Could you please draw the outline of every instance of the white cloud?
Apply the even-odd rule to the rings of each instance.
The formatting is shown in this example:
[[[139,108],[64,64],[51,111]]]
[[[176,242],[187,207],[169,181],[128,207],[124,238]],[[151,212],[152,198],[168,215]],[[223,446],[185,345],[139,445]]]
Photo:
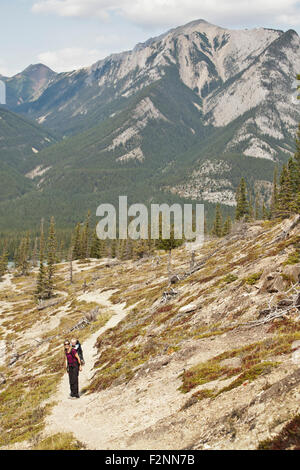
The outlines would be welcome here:
[[[116,34],[101,34],[96,36],[95,41],[103,47],[109,46],[110,48],[118,46],[116,47],[119,47],[124,41],[124,37],[120,35]]]
[[[183,24],[191,20],[201,18],[220,25],[260,24],[283,24],[290,26],[300,25],[300,9],[298,0],[200,0],[81,0],[38,0],[33,6],[33,11],[37,13],[54,13],[60,16],[71,17],[98,17],[102,20],[107,20],[113,15],[117,15],[127,19],[141,26],[155,27],[170,26],[176,24]]]
[[[12,75],[11,71],[8,67],[6,63],[1,59],[0,60],[0,75],[8,77]]]
[[[73,70],[89,66],[113,53],[122,51],[126,48],[133,47],[134,43],[129,38],[125,38],[115,33],[107,34],[100,34],[95,37],[94,42],[96,48],[91,49],[80,47],[68,47],[57,50],[48,51],[38,54],[38,60],[51,68],[55,71],[60,72]],[[0,71],[1,69],[1,59],[0,61]]]
[[[65,48],[60,50],[43,52],[38,55],[38,60],[52,69],[57,72],[68,71],[78,69],[82,67],[88,66],[102,58],[103,58],[109,53],[105,50],[92,49],[76,48]]]

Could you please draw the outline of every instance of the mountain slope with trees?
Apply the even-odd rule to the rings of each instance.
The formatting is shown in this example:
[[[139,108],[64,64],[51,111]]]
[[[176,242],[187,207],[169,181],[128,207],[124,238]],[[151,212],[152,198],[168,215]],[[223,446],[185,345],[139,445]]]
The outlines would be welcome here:
[[[113,55],[87,68],[68,73],[56,74],[41,65],[32,66],[6,83],[11,93],[21,93],[22,102],[18,103],[8,95],[8,107],[33,119],[63,138],[47,148],[38,141],[28,149],[28,156],[20,159],[3,144],[0,162],[12,164],[22,174],[17,188],[7,188],[9,203],[3,195],[0,202],[0,229],[38,229],[41,217],[50,218],[55,212],[59,212],[56,221],[59,228],[71,229],[90,210],[93,218],[99,203],[108,202],[117,205],[119,194],[127,194],[130,202],[205,202],[208,219],[211,224],[216,203],[220,203],[225,218],[234,213],[236,189],[244,175],[253,202],[257,197],[265,207],[270,206],[274,167],[286,164],[295,150],[294,140],[298,123],[300,119],[299,108],[294,102],[293,83],[300,68],[300,38],[293,30],[282,32],[263,28],[241,31],[224,29],[200,20],[174,29],[159,37],[138,45],[131,51]],[[12,180],[13,175],[7,175],[8,182]],[[24,144],[21,135],[19,148]]]
[[[31,190],[35,188],[30,179],[25,176],[26,170],[26,166],[31,156],[36,159],[39,152],[45,148],[57,142],[53,135],[35,123],[5,109],[0,107],[0,177],[1,181],[0,188],[0,201],[19,197]]]

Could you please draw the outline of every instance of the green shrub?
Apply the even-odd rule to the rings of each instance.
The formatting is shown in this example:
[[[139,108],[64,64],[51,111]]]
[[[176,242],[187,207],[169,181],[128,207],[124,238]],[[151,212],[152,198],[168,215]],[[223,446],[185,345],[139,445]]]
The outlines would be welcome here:
[[[238,276],[232,274],[228,274],[228,275],[224,277],[221,281],[223,283],[228,284],[233,282],[237,280],[238,278]]]
[[[253,285],[261,278],[262,272],[258,272],[251,275],[246,278],[243,279],[243,282],[249,285]]]
[[[290,253],[287,259],[283,264],[284,266],[287,265],[292,265],[300,263],[300,252],[295,250],[294,252]]]

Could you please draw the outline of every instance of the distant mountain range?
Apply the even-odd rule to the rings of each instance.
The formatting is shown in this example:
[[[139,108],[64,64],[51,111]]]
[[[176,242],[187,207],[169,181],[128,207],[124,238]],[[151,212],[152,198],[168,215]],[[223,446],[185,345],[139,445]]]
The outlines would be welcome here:
[[[24,140],[30,143],[31,152],[10,159],[8,147],[0,148],[0,160],[28,182],[14,201],[5,201],[0,204],[0,220],[5,216],[6,224],[17,227],[14,214],[26,207],[28,215],[24,225],[36,224],[39,218],[57,213],[60,225],[75,223],[89,207],[94,212],[101,202],[115,202],[119,194],[127,194],[132,202],[204,201],[209,211],[217,201],[229,209],[235,204],[234,195],[240,176],[245,175],[252,191],[258,191],[265,200],[269,198],[274,164],[285,162],[293,152],[296,128],[300,118],[300,107],[291,102],[292,84],[300,70],[300,38],[293,29],[286,32],[262,28],[250,30],[229,30],[198,20],[137,45],[132,51],[112,55],[90,67],[68,73],[57,74],[41,64],[30,66],[23,72],[11,78],[0,77],[7,84],[7,107],[10,111],[36,123],[33,128],[42,135],[48,134],[40,147],[29,132]],[[6,138],[6,127],[0,127],[0,141]],[[2,110],[9,116],[17,116]]]

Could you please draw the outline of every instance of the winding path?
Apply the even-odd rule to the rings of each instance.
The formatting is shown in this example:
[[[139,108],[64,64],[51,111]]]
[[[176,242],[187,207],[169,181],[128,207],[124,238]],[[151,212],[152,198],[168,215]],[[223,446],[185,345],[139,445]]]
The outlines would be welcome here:
[[[83,395],[79,400],[70,400],[69,395],[70,391],[69,386],[68,374],[66,373],[63,378],[56,394],[51,400],[57,402],[46,421],[45,435],[50,435],[59,432],[71,432],[78,438],[86,444],[88,448],[95,448],[89,440],[89,436],[95,432],[94,425],[90,430],[86,420],[79,419],[85,415],[85,409],[90,406],[95,397],[94,395]],[[128,309],[125,308],[125,304],[113,304],[108,300],[114,291],[108,291],[101,293],[94,292],[83,294],[79,299],[91,302],[96,302],[114,313],[103,327],[89,337],[82,345],[85,359],[85,365],[79,376],[79,388],[81,389],[89,383],[94,373],[93,367],[96,359],[97,350],[94,346],[98,337],[107,330],[114,327],[128,315]],[[81,431],[76,433],[76,429]]]

